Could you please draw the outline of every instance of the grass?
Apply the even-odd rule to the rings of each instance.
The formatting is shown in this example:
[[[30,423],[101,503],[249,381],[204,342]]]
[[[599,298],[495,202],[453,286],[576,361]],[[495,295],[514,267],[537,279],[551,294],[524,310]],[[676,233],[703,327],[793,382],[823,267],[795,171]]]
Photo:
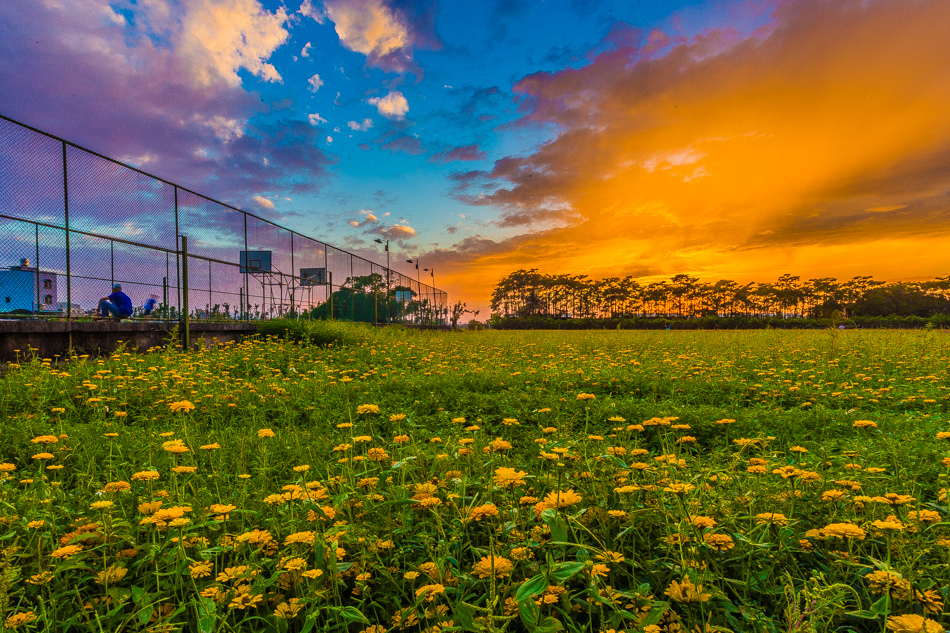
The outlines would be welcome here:
[[[288,324],[268,336],[190,354],[173,349],[54,363],[30,356],[12,365],[0,383],[0,411],[7,421],[0,437],[0,620],[10,629],[64,631],[533,631],[930,631],[943,630],[950,577],[950,531],[947,520],[949,337],[938,332],[837,331],[677,332],[484,332],[455,334],[384,330],[341,324]]]

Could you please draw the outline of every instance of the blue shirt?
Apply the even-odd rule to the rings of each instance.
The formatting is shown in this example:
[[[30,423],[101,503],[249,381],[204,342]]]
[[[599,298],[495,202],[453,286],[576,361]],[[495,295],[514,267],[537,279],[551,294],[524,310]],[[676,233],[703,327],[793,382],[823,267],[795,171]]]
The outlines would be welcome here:
[[[153,298],[149,298],[142,307],[146,310],[150,310],[154,309],[157,303],[157,300]]]
[[[133,315],[133,308],[131,300],[126,294],[120,291],[116,291],[109,295],[109,300],[127,317]]]

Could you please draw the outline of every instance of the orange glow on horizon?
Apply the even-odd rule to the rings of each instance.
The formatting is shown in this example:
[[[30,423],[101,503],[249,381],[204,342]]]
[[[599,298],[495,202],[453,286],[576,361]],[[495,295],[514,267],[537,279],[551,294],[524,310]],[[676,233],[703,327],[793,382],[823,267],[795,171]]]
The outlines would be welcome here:
[[[658,58],[633,63],[614,52],[604,54],[585,68],[526,77],[518,87],[535,100],[531,118],[561,123],[564,132],[530,156],[501,161],[481,181],[490,191],[480,202],[503,210],[501,224],[523,227],[524,234],[499,243],[487,242],[438,253],[447,271],[438,284],[470,305],[485,306],[496,281],[515,270],[536,268],[545,273],[585,274],[593,278],[631,275],[652,280],[686,272],[704,280],[773,281],[785,272],[808,278],[870,275],[882,280],[931,278],[950,273],[950,56],[950,2],[881,0],[871,2],[808,0],[780,5],[770,34],[726,45],[726,33],[711,32]],[[550,210],[566,206],[571,214]]]

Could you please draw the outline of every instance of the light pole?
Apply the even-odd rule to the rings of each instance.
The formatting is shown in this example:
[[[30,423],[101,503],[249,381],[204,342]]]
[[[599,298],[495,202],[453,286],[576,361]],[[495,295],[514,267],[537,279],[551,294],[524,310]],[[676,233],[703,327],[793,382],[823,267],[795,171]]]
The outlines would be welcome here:
[[[419,269],[419,258],[413,259],[406,259],[407,263],[414,264],[417,272],[417,288],[420,293],[416,293],[421,295],[421,281]],[[417,309],[416,317],[418,318],[419,312]],[[410,294],[410,300],[411,298],[411,292]]]
[[[386,312],[387,323],[391,321],[390,310],[389,306],[390,306],[391,281],[390,270],[390,257],[389,242],[388,238],[385,242],[385,251],[387,255],[386,281],[387,285],[386,304],[387,309]],[[384,244],[383,240],[376,238],[374,241],[379,244]]]
[[[437,322],[438,318],[437,315],[435,287],[434,276],[434,267],[432,268],[424,268],[423,271],[430,272],[432,283],[431,287],[432,293],[432,300],[433,320]]]

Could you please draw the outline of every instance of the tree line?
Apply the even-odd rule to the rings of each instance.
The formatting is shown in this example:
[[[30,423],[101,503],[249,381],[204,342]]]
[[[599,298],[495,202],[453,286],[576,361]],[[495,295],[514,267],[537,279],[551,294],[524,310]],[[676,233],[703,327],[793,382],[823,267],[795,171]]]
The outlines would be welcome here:
[[[730,280],[707,282],[686,274],[678,274],[667,280],[642,283],[632,277],[612,277],[596,280],[583,275],[560,275],[544,274],[533,269],[515,271],[499,281],[491,296],[491,312],[498,318],[540,317],[554,319],[683,318],[719,317],[798,318],[909,316],[927,317],[950,313],[950,275],[923,282],[880,282],[869,276],[857,276],[844,282],[828,277],[805,280],[787,273],[771,283],[754,282],[743,284]]]

